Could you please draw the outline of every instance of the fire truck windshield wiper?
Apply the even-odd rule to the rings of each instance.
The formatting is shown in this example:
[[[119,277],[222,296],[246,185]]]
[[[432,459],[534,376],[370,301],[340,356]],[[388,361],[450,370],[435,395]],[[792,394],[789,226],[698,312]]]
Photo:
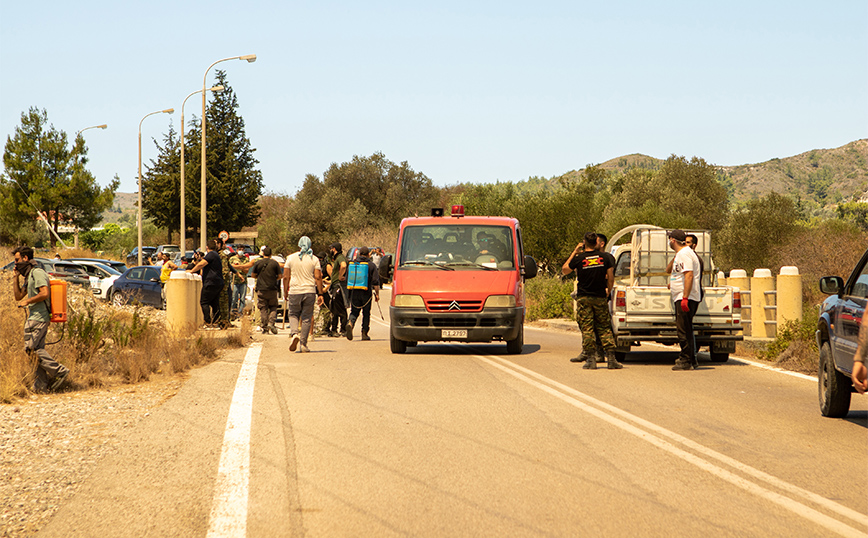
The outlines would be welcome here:
[[[450,267],[427,260],[415,260],[411,261],[402,262],[401,266],[412,265],[416,265],[433,266],[443,270],[454,271],[454,269]]]
[[[474,266],[482,269],[496,271],[499,269],[492,267],[474,262],[466,261],[462,261],[460,262],[452,262],[446,265]]]

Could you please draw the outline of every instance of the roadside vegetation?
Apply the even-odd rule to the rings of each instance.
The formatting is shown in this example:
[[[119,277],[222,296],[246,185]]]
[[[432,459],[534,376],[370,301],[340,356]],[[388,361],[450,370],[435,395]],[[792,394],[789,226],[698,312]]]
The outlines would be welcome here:
[[[71,286],[68,293],[69,305],[69,322],[52,324],[47,338],[47,348],[54,358],[71,369],[62,391],[138,383],[150,379],[156,375],[174,375],[215,359],[219,343],[209,336],[194,336],[179,339],[167,338],[163,313],[148,307],[116,307],[106,302],[94,299],[88,290]],[[36,359],[23,351],[23,327],[26,315],[24,310],[17,308],[12,291],[12,272],[0,272],[0,402],[6,403],[30,395]],[[230,340],[230,345],[241,346],[249,333],[249,323],[245,318],[244,325]],[[10,251],[4,248],[0,253],[4,259],[11,259]],[[83,251],[82,255],[94,256],[92,252]]]

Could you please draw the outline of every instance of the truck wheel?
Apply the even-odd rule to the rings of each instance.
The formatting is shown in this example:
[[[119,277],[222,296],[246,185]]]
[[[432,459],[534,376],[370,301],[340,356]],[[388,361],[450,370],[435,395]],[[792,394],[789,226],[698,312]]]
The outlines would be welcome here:
[[[623,347],[615,347],[615,356],[616,360],[620,362],[624,362],[628,353],[630,352],[632,346],[627,346]]]
[[[519,332],[517,336],[514,340],[510,340],[506,342],[507,346],[507,354],[521,354],[523,350],[523,323],[520,327]]]
[[[710,361],[713,363],[724,363],[728,362],[729,358],[729,353],[714,352],[712,350],[710,353]]]
[[[850,379],[836,370],[829,342],[824,342],[820,350],[819,359],[818,385],[820,406],[822,415],[827,417],[838,418],[846,416],[849,410],[851,394],[849,387]]]
[[[407,342],[397,339],[390,331],[390,348],[392,353],[397,354],[401,354],[405,353],[407,346]]]

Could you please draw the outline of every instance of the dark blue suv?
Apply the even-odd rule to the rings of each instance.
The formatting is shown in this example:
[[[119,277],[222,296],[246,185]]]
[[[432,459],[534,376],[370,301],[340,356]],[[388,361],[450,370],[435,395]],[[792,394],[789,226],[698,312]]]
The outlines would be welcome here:
[[[819,396],[821,412],[824,417],[844,417],[849,411],[851,394],[854,390],[851,377],[858,336],[868,300],[868,251],[866,251],[845,283],[839,276],[828,276],[820,279],[820,289],[823,293],[831,295],[823,303],[816,335],[819,349]]]

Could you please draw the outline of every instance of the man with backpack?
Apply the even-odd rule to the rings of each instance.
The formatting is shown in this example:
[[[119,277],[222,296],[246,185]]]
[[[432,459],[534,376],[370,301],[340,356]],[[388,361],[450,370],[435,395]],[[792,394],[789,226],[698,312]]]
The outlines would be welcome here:
[[[348,340],[353,340],[353,327],[361,311],[362,317],[362,340],[369,340],[370,316],[371,305],[372,301],[379,301],[379,272],[375,264],[370,260],[368,247],[360,247],[358,258],[348,263],[347,287],[350,298],[350,304],[351,312],[347,323],[346,336]]]
[[[45,340],[51,318],[50,303],[50,284],[48,274],[33,261],[34,253],[32,248],[24,246],[13,250],[15,265],[13,272],[13,295],[19,307],[27,307],[29,311],[24,327],[25,352],[35,353],[38,358],[35,381],[33,387],[34,392],[42,392],[59,389],[69,372],[68,368],[55,361],[45,348]],[[18,276],[25,276],[25,288],[21,287]]]

